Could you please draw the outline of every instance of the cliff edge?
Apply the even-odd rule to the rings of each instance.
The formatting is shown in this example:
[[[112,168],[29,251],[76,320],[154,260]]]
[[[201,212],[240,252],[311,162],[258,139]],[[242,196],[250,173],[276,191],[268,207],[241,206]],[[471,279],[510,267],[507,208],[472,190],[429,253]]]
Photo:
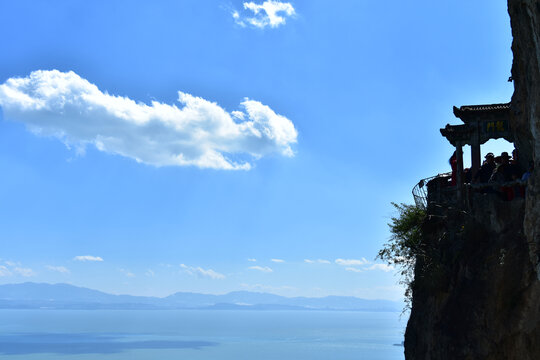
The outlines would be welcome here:
[[[506,202],[495,194],[478,191],[471,194],[466,207],[438,204],[428,205],[428,215],[422,229],[425,254],[416,261],[411,314],[405,336],[405,359],[514,359],[527,360],[540,359],[540,173],[539,169],[540,147],[540,0],[508,0],[508,7],[514,40],[512,47],[514,58],[512,73],[515,89],[511,104],[512,130],[522,165],[534,160],[536,169],[528,180],[525,197]]]

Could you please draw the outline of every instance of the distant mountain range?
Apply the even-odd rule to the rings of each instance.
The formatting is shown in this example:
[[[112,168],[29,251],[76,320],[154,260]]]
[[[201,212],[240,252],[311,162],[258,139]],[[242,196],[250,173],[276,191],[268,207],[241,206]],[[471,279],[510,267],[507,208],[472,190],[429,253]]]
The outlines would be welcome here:
[[[75,286],[67,284],[28,283],[0,285],[0,309],[131,309],[136,310],[183,309],[249,310],[325,310],[348,311],[381,311],[394,312],[402,310],[403,303],[385,300],[368,300],[354,297],[332,296],[318,298],[300,297],[291,298],[265,293],[242,291],[237,291],[222,295],[215,295],[181,292],[163,298],[123,295],[114,295],[95,290]]]

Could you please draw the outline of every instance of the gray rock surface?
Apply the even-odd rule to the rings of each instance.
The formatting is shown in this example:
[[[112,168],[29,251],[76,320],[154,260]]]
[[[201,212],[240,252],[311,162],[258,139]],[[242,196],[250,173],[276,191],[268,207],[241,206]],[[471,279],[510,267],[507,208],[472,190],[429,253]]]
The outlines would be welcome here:
[[[522,165],[535,160],[536,171],[529,180],[526,198],[507,202],[491,194],[475,194],[472,199],[472,206],[464,211],[454,208],[437,209],[436,214],[427,220],[423,229],[426,256],[417,259],[413,289],[412,310],[405,336],[405,359],[431,360],[438,359],[481,359],[500,360],[514,359],[527,360],[540,359],[540,120],[540,0],[507,0],[514,40],[512,47],[514,58],[512,73],[515,89],[512,99],[512,121],[516,147],[520,153]]]
[[[516,145],[524,155],[524,161],[533,160],[537,169],[540,161],[540,27],[540,0],[508,0],[508,6],[514,39],[512,46],[514,57],[512,71],[515,87],[515,91],[512,98],[513,114],[513,122],[515,130]],[[530,182],[525,220],[525,231],[530,242],[536,244],[540,243],[540,203],[539,199],[540,172],[536,171],[531,178]]]

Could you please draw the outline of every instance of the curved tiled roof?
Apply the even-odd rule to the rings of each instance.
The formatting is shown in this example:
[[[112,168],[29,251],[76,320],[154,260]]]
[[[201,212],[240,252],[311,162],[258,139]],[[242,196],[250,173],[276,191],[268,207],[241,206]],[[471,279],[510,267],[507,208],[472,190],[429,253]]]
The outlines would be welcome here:
[[[453,108],[453,112],[455,116],[464,120],[462,117],[468,117],[475,114],[497,113],[509,111],[510,109],[511,103],[501,103],[497,104],[473,105],[465,105],[458,108],[454,106]]]
[[[460,107],[459,110],[462,111],[485,111],[502,110],[506,110],[510,109],[510,103],[501,103],[499,104],[475,105],[465,105]]]

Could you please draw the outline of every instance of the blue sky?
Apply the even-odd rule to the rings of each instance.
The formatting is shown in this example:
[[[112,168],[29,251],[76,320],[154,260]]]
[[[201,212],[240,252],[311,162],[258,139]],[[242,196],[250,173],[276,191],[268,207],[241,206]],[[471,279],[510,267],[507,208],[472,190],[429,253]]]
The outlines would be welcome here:
[[[456,121],[452,114],[452,105],[508,102],[514,88],[508,81],[512,59],[510,26],[505,1],[326,1],[318,0],[281,2],[257,1],[57,1],[45,2],[27,1],[1,2],[0,109],[0,283],[30,281],[70,283],[116,293],[164,296],[177,291],[220,293],[236,290],[266,291],[289,296],[351,295],[368,298],[400,299],[402,294],[396,275],[374,258],[389,236],[387,223],[394,212],[390,202],[412,202],[411,189],[419,179],[449,170],[448,160],[453,148],[439,135],[439,128]],[[490,142],[485,151],[511,150],[508,144]]]

